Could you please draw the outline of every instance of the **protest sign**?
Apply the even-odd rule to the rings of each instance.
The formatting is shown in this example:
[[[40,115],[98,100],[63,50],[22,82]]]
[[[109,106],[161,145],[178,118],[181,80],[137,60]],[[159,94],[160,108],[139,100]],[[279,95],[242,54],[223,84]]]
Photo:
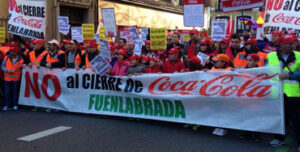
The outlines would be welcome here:
[[[138,30],[137,26],[127,26],[129,27],[124,27],[120,28],[120,37],[126,39],[129,43],[129,41],[133,41],[132,42],[139,39]]]
[[[6,34],[5,27],[0,27],[0,43],[4,43],[5,41]]]
[[[136,40],[135,42],[134,40],[134,45],[135,45],[133,54],[136,54],[140,56],[142,51],[143,40]]]
[[[148,28],[142,28],[141,31],[141,37],[144,43],[147,39],[148,33]]]
[[[36,1],[32,2],[31,0],[13,0],[9,3],[9,7],[8,13],[9,11],[8,32],[10,33],[25,37],[39,39],[43,39],[45,38],[45,34],[46,16],[47,16],[46,11],[46,1]]]
[[[111,67],[111,66],[105,59],[100,56],[102,55],[99,55],[95,57],[91,62],[92,66],[96,73],[102,76],[102,75],[106,74]]]
[[[226,29],[227,21],[225,20],[213,20],[212,25],[212,40],[215,41],[220,41],[224,38],[226,37]]]
[[[94,24],[82,24],[82,28],[83,40],[94,40]]]
[[[67,16],[58,16],[57,21],[58,19],[58,24],[59,32],[63,34],[64,35],[68,35],[70,26],[69,23],[69,17]]]
[[[104,26],[105,26],[105,35],[109,37],[113,37],[117,36],[117,33],[115,15],[114,8],[101,8],[101,12]]]
[[[264,0],[222,0],[223,13],[224,12],[228,12],[242,10],[247,10],[247,9],[263,7],[264,5]]]
[[[299,5],[300,7],[300,3],[299,1],[295,2],[291,2],[287,0],[268,0],[265,9],[265,15],[264,20],[263,29],[265,36],[270,37],[270,36],[274,30],[278,30],[283,32],[284,33],[289,31],[290,30],[294,30],[294,32],[299,39],[300,37],[300,10]]]
[[[80,43],[84,43],[83,42],[82,27],[73,27],[71,28],[72,40],[75,40]]]
[[[103,39],[107,41],[111,40],[110,39],[110,38],[105,36],[105,27],[103,26],[101,26],[99,32],[99,38]]]
[[[184,26],[194,26],[203,27],[204,25],[204,7],[203,0],[184,0]]]
[[[204,66],[205,64],[205,60],[209,59],[210,56],[207,55],[201,52],[200,51],[197,55],[197,56],[200,60],[201,61],[201,65]]]
[[[150,28],[150,33],[151,49],[154,50],[166,49],[166,28]]]
[[[111,55],[109,47],[109,45],[108,41],[104,40],[105,39],[100,39],[100,56],[104,59],[110,61],[111,61]]]
[[[91,72],[89,73],[82,70],[68,69],[64,71],[60,69],[32,68],[24,68],[22,76],[19,103],[24,105],[55,109],[72,112],[105,115],[139,118],[184,123],[216,127],[272,133],[284,134],[284,125],[283,96],[282,87],[278,77],[280,70],[280,66],[267,66],[265,67],[244,69],[208,71],[204,72],[200,71],[184,73],[168,74],[144,74],[139,76],[131,77],[124,76],[120,77],[108,76],[101,76]],[[102,64],[108,63],[103,59],[99,58]]]
[[[256,33],[256,39],[259,40],[263,40],[263,39],[261,35],[263,32],[263,28],[262,27],[258,27]]]

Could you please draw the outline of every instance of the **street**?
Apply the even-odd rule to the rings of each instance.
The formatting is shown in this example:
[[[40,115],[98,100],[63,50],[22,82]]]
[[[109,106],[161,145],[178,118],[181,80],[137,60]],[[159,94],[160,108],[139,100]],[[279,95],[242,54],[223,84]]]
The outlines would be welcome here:
[[[263,152],[271,152],[276,150],[269,146],[267,142],[271,139],[271,135],[263,135],[263,140],[256,142],[253,140],[243,140],[239,138],[240,132],[230,130],[228,135],[224,137],[215,136],[211,134],[213,128],[205,127],[200,127],[197,132],[189,128],[184,128],[183,124],[146,120],[129,120],[128,118],[114,117],[110,117],[95,115],[89,115],[61,112],[54,112],[48,113],[43,110],[35,112],[25,109],[17,111],[0,112],[1,123],[0,128],[0,152],[56,152],[60,151],[69,152],[81,152],[85,151],[89,152],[104,151],[118,151],[122,152],[131,151],[186,151],[209,152]],[[17,140],[22,137],[59,126],[72,127],[70,129],[29,142]]]

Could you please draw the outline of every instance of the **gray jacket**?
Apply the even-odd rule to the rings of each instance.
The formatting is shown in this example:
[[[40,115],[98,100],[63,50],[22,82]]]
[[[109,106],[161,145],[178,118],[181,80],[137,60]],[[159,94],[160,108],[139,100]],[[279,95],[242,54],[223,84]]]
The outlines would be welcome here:
[[[126,75],[130,75],[131,74],[132,75],[136,73],[144,73],[145,71],[145,67],[146,69],[145,65],[141,64],[134,66],[132,65],[128,67],[126,71]]]

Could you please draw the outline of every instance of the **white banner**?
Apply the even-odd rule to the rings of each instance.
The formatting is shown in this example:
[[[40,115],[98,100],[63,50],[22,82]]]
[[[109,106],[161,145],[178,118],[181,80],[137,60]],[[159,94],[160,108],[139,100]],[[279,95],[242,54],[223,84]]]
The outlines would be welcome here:
[[[63,34],[64,35],[68,35],[70,26],[69,23],[69,17],[67,16],[58,16],[57,21],[58,19],[58,24],[59,32]]]
[[[212,25],[212,40],[218,42],[222,40],[222,39],[226,37],[226,30],[227,20],[213,20]]]
[[[204,25],[204,1],[202,0],[184,0],[184,26],[192,26],[203,27]]]
[[[224,12],[229,12],[243,10],[247,10],[247,9],[263,7],[264,5],[264,0],[222,0],[223,13]]]
[[[73,27],[71,28],[72,40],[76,40],[80,43],[83,43],[82,28],[83,27]]]
[[[30,38],[40,39],[44,39],[45,35],[45,31],[46,13],[45,1],[27,0],[10,0],[9,3],[9,8],[8,13],[9,11],[8,32],[10,33]]]
[[[53,69],[40,68],[39,70],[27,68],[23,69],[20,94],[20,104],[40,107],[57,109],[72,112],[96,114],[140,118],[194,124],[217,127],[272,133],[277,133],[284,134],[283,99],[282,86],[278,79],[279,66],[248,69],[239,69],[235,71],[216,71],[180,73],[172,74],[144,74],[139,76],[129,77],[124,76],[122,77],[102,76],[84,71]]]
[[[284,33],[289,31],[290,30],[294,30],[294,31],[298,38],[300,38],[300,3],[299,1],[295,2],[293,2],[286,0],[275,1],[273,0],[267,0],[266,6],[265,9],[265,20],[263,25],[264,29],[264,33],[268,38],[274,30],[278,30],[283,32]]]

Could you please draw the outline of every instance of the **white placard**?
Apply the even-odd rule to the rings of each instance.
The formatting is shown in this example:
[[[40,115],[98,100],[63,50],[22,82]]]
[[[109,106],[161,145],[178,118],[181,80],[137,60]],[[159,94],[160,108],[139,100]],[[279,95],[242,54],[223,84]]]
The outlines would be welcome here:
[[[141,54],[143,42],[143,40],[136,40],[135,42],[134,40],[134,45],[135,45],[133,54],[136,54],[140,56]]]
[[[102,76],[102,75],[106,74],[111,67],[111,66],[105,59],[100,56],[102,55],[100,55],[96,56],[90,63],[92,64],[92,66],[96,73]]]
[[[75,40],[80,43],[83,43],[82,28],[83,27],[73,27],[71,28],[72,40]]]
[[[213,20],[212,25],[212,40],[218,42],[222,40],[222,39],[226,37],[226,30],[227,20]]]
[[[117,35],[116,23],[115,16],[114,8],[101,8],[102,17],[105,28],[105,35],[109,37],[116,37]]]
[[[59,32],[63,34],[64,35],[68,35],[70,26],[69,23],[69,17],[67,16],[58,16],[57,21],[58,19],[58,24]]]

